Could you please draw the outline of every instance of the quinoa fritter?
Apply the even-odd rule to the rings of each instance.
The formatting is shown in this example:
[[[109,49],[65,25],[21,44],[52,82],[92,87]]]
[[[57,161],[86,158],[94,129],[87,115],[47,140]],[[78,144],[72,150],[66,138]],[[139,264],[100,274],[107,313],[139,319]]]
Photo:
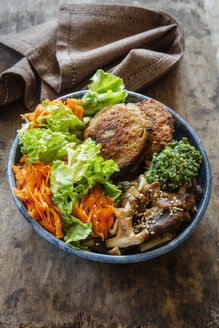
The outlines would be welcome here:
[[[119,166],[121,175],[128,172],[133,172],[143,159],[151,143],[151,130],[152,132],[151,124],[145,113],[141,108],[136,106],[136,104],[131,103],[129,104],[125,104],[109,105],[96,114],[89,124],[84,133],[84,139],[91,137],[96,143],[100,143],[102,145],[101,150],[101,155],[106,159],[113,159]]]
[[[154,100],[150,99],[146,99],[136,104],[136,105],[143,110],[148,118],[149,118],[153,125],[153,140],[152,144],[148,150],[146,155],[146,159],[151,160],[153,153],[162,151],[166,144],[172,141],[173,137],[174,124],[174,120],[171,114],[167,108],[162,104]]]

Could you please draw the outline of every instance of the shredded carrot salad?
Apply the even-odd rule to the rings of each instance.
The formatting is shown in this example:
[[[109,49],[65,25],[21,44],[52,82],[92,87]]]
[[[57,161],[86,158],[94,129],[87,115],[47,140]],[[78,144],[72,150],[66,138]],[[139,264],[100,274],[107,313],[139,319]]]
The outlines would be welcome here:
[[[63,102],[60,98],[55,101],[50,101],[47,99],[44,101],[53,105],[61,104],[71,109],[75,115],[77,115],[82,122],[84,114],[84,110],[82,106],[80,106],[84,101],[80,99],[68,98]],[[30,125],[29,123],[28,129],[36,128],[40,126],[37,120],[40,117],[48,115],[49,113],[48,109],[44,108],[42,104],[38,104],[34,112],[24,114],[23,117],[29,119],[30,121]]]
[[[60,218],[61,213],[59,209],[53,205],[50,197],[52,193],[50,186],[49,179],[51,172],[51,168],[50,164],[46,163],[39,162],[39,161],[34,164],[29,164],[23,161],[26,159],[27,155],[24,155],[20,161],[21,165],[12,166],[13,171],[14,171],[17,189],[13,188],[15,195],[26,205],[28,212],[32,218],[36,220],[39,224],[58,238],[63,238],[64,236],[62,229],[63,224]]]
[[[92,228],[95,237],[100,236],[102,239],[108,236],[109,229],[113,226],[114,222],[114,213],[117,217],[121,216],[113,205],[113,201],[110,197],[105,195],[101,189],[99,184],[96,184],[93,188],[89,190],[88,194],[84,195],[79,204],[74,205],[73,215],[84,223],[92,222]]]

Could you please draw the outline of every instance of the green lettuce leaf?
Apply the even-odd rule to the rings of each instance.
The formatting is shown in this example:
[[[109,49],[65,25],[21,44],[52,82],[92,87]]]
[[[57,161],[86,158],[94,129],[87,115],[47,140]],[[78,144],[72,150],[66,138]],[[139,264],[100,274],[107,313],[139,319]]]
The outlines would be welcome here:
[[[85,224],[76,218],[72,216],[64,216],[63,214],[62,219],[63,223],[64,221],[63,230],[65,234],[64,241],[72,247],[76,249],[83,249],[85,250],[87,248],[80,246],[80,241],[85,239],[91,234],[92,230],[92,226],[91,222]]]
[[[52,193],[53,194],[52,199],[53,203],[66,215],[71,215],[72,212],[75,204],[79,201],[79,196],[74,187],[71,175],[70,174],[66,163],[62,161],[55,161],[51,169],[51,174],[50,181]]]
[[[92,232],[92,228],[91,223],[84,224],[79,220],[71,215],[75,204],[79,201],[79,196],[74,190],[74,185],[67,166],[65,162],[59,161],[55,161],[52,167],[52,173],[50,179],[51,187],[53,195],[52,198],[53,203],[65,214],[60,217],[64,223],[63,230],[65,234],[64,241],[72,247],[76,249],[87,249],[80,245],[80,241],[86,239],[88,235]]]
[[[68,149],[68,164],[61,161],[55,161],[52,167],[50,181],[54,204],[66,215],[70,215],[72,212],[75,204],[80,201],[81,197],[88,192],[88,190],[94,186],[98,182],[102,184],[106,188],[104,189],[114,200],[114,197],[117,201],[121,192],[110,180],[110,176],[115,172],[119,171],[118,165],[112,160],[104,161],[103,157],[99,156],[100,149],[101,145],[97,145],[89,138],[82,144],[81,144],[74,149]]]
[[[73,113],[71,109],[61,104],[53,105],[44,101],[42,104],[44,108],[45,108],[49,111],[49,115],[39,117],[37,120],[39,122],[39,126],[42,127],[50,129],[55,132],[62,132],[66,137],[66,139],[71,139],[72,135],[76,135],[79,139],[83,139],[83,132],[85,128],[85,124]]]
[[[74,149],[68,149],[68,167],[72,180],[75,185],[75,189],[80,195],[80,197],[88,192],[88,190],[94,186],[98,182],[104,184],[110,180],[110,176],[115,172],[119,171],[118,165],[112,160],[108,160],[104,161],[103,157],[98,155],[100,151],[101,146],[100,144],[96,145],[94,141],[89,137],[85,142]]]
[[[83,104],[84,110],[86,116],[92,116],[104,107],[111,104],[116,104],[124,102],[127,95],[127,90],[125,90],[124,84],[122,79],[114,75],[109,73],[105,73],[101,68],[94,75],[91,79],[93,82],[88,86],[89,90],[85,94],[82,99],[86,102]]]
[[[102,163],[104,161],[101,157],[99,160],[97,155],[100,151],[101,145],[96,145],[89,137],[84,143],[79,146],[74,150],[70,149],[68,151],[68,168],[71,176],[74,183],[81,181],[86,176],[88,179],[88,184],[90,180],[93,174],[92,170],[93,171],[98,164],[97,162],[101,159]]]
[[[26,160],[29,163],[33,163],[37,161],[47,162],[51,162],[56,159],[60,159],[67,156],[67,148],[75,148],[78,142],[79,142],[75,134],[70,137],[66,138],[66,136],[60,132],[54,132],[49,129],[35,128],[28,130],[28,123],[26,123],[18,132],[20,140],[19,143],[21,147],[21,152],[27,154],[28,156]]]
[[[105,193],[109,195],[109,197],[113,199],[115,203],[119,203],[122,192],[120,188],[111,182],[109,181],[103,184],[103,188],[105,192]]]

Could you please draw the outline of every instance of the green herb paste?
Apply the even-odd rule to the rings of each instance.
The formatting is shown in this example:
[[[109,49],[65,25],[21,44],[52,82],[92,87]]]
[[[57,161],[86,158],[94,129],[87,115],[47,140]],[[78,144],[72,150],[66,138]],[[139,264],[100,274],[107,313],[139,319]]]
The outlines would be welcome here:
[[[182,185],[187,185],[191,181],[193,177],[197,176],[200,165],[201,165],[202,157],[199,151],[189,144],[188,139],[184,137],[181,141],[175,141],[167,144],[162,152],[158,154],[154,153],[151,165],[149,169],[145,174],[148,181],[150,183],[157,181],[160,183],[162,190],[172,190]]]

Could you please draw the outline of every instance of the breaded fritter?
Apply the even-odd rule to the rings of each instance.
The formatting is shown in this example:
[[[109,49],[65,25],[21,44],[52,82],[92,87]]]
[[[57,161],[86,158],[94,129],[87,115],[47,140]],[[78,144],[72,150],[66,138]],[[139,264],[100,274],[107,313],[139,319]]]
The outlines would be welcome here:
[[[109,105],[96,114],[87,127],[84,134],[85,139],[91,137],[97,144],[99,143],[102,145],[101,150],[101,155],[106,159],[113,159],[119,166],[121,175],[128,172],[133,172],[143,159],[151,142],[151,125],[150,121],[146,116],[144,111],[139,107],[132,103],[126,104]]]
[[[151,160],[153,153],[162,151],[166,144],[172,141],[173,137],[174,124],[174,120],[171,114],[167,108],[162,104],[157,101],[150,99],[146,99],[136,104],[136,105],[143,110],[148,118],[149,118],[153,125],[153,139],[151,147],[147,150],[146,159]]]

